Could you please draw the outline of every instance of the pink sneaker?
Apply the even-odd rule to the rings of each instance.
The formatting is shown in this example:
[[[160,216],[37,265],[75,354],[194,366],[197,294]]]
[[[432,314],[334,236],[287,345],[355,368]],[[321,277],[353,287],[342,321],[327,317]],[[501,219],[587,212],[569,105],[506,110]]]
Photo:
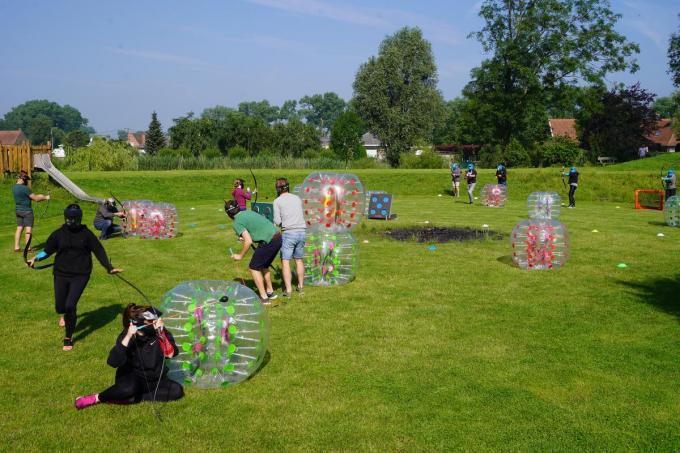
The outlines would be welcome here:
[[[83,409],[96,404],[98,403],[97,398],[97,394],[92,394],[90,395],[78,397],[75,401],[75,407],[79,410]]]

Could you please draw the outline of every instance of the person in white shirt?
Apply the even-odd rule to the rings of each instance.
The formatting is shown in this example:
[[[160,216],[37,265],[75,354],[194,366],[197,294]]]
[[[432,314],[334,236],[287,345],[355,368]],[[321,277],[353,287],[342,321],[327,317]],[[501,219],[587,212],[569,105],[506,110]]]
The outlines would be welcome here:
[[[285,290],[282,296],[290,298],[292,294],[292,282],[291,259],[295,260],[297,276],[297,291],[303,295],[304,269],[303,255],[306,238],[306,225],[303,213],[302,201],[297,195],[289,193],[289,184],[286,178],[278,178],[276,182],[276,189],[278,196],[273,202],[274,216],[274,223],[282,229],[282,245],[281,249],[282,271]]]

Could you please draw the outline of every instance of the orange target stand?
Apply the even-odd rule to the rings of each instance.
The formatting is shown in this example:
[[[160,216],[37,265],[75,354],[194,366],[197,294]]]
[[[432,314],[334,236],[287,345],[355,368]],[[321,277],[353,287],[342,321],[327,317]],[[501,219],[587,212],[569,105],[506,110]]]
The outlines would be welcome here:
[[[664,191],[660,190],[649,190],[639,189],[635,191],[635,209],[643,209],[664,210],[664,201],[665,195]]]

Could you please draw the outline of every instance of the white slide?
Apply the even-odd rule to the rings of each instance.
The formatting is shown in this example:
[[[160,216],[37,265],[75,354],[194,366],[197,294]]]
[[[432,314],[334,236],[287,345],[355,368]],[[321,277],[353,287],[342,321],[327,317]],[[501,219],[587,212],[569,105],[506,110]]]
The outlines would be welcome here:
[[[34,156],[34,166],[47,172],[50,177],[75,197],[80,200],[102,204],[105,201],[101,198],[91,196],[86,193],[52,164],[49,153],[36,153]]]

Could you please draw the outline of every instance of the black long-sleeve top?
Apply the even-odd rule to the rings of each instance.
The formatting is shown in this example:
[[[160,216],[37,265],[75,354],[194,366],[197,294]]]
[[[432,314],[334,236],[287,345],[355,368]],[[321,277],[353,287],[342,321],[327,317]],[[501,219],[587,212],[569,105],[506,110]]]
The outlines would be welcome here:
[[[162,371],[164,376],[168,369],[163,367],[164,355],[160,345],[160,340],[156,332],[141,336],[136,334],[130,339],[127,347],[121,343],[125,337],[127,329],[124,329],[117,338],[115,346],[111,350],[107,362],[112,367],[117,369],[116,376],[134,373],[136,376],[143,377],[148,380],[158,380],[161,376]],[[173,357],[177,355],[179,351],[172,334],[164,328],[163,332],[173,349]]]
[[[81,275],[89,275],[92,271],[92,261],[91,254],[93,253],[104,268],[110,273],[113,268],[101,243],[97,238],[86,226],[82,225],[75,231],[69,229],[66,225],[62,225],[62,227],[54,231],[48,238],[44,252],[43,260],[56,252],[54,268],[54,274],[66,276]]]

